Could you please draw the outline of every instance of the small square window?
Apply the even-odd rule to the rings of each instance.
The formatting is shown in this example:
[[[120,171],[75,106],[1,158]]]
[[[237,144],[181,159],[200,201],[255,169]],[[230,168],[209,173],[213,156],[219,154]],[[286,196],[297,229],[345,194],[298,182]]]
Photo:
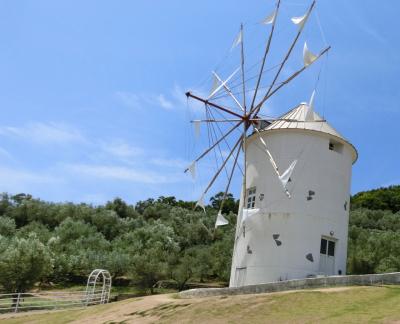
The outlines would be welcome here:
[[[255,208],[256,194],[256,187],[252,187],[247,190],[247,194],[246,205],[247,209],[251,209]]]
[[[342,153],[343,149],[343,144],[333,140],[330,140],[329,143],[329,150],[334,151],[338,153]]]

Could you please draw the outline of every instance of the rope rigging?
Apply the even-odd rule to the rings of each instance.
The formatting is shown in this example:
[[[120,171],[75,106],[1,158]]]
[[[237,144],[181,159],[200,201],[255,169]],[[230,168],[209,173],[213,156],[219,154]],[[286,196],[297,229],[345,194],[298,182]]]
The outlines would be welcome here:
[[[205,119],[194,122],[207,124],[208,148],[197,158],[193,161],[192,166],[204,158],[212,151],[214,156],[216,171],[196,205],[204,208],[204,197],[224,169],[227,180],[227,184],[218,215],[221,225],[225,224],[221,212],[237,166],[243,176],[243,200],[246,195],[246,171],[247,167],[246,158],[248,130],[253,127],[253,133],[259,140],[262,146],[262,150],[266,155],[283,187],[285,193],[289,199],[291,195],[286,186],[291,173],[304,152],[304,147],[296,158],[286,170],[281,170],[261,133],[258,128],[262,120],[282,122],[303,122],[286,118],[269,118],[259,112],[265,103],[281,89],[296,78],[316,62],[330,50],[330,46],[325,47],[318,55],[309,52],[306,42],[303,49],[303,57],[304,65],[282,81],[280,77],[303,31],[316,4],[315,0],[311,4],[303,16],[291,18],[293,24],[297,25],[298,29],[284,57],[280,62],[267,69],[265,68],[273,40],[279,33],[275,28],[280,9],[281,0],[277,0],[274,12],[264,20],[264,24],[271,24],[271,29],[265,47],[263,58],[247,68],[245,64],[244,37],[244,24],[241,25],[239,34],[235,39],[231,50],[226,54],[225,58],[231,56],[234,49],[240,45],[240,67],[233,72],[227,79],[223,80],[219,71],[223,60],[218,64],[212,73],[215,83],[208,98],[203,98],[190,92],[186,93],[187,99],[192,98],[205,104]],[[322,71],[326,63],[324,60],[320,65],[315,83],[314,90],[318,87]],[[271,71],[275,71],[272,81],[267,85],[263,84],[263,77]],[[319,29],[325,44],[326,40],[317,13],[316,16]],[[246,74],[256,68],[260,68],[258,73],[246,78]],[[238,162],[241,151],[243,151],[243,171]],[[234,107],[227,106],[224,100],[229,98],[233,101]],[[229,149],[225,158],[222,143]],[[227,163],[232,159],[232,168],[228,172]],[[311,120],[305,119],[304,126],[306,122],[320,122],[324,120]],[[312,111],[312,100],[310,100],[307,111]],[[259,92],[266,90],[260,99],[257,103]],[[255,87],[249,86],[249,82],[256,80]],[[238,139],[232,140],[237,132],[241,133]],[[240,70],[240,75],[234,75]],[[229,144],[233,140],[235,145]],[[185,171],[190,171],[190,166]],[[229,126],[224,128],[222,124]],[[251,103],[247,104],[248,99]]]

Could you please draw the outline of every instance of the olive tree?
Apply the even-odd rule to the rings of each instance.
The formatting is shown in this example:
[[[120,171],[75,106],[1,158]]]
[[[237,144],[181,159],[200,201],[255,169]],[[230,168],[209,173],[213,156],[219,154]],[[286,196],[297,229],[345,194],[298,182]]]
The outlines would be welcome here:
[[[31,234],[26,238],[21,238],[15,237],[11,239],[0,237],[0,283],[7,292],[14,293],[20,293],[25,292],[32,288],[37,283],[51,273],[53,261],[49,249],[37,238],[35,234]]]

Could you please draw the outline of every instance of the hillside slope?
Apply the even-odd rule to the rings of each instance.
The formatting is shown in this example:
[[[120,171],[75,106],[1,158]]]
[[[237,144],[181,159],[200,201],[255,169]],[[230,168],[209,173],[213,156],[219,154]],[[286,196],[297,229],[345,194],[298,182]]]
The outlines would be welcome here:
[[[348,287],[266,294],[188,299],[178,299],[173,295],[159,295],[132,299],[111,304],[91,307],[83,310],[57,311],[43,314],[30,314],[4,315],[0,316],[0,320],[5,323],[141,323],[244,323],[290,323],[294,322],[299,323],[319,322],[332,323],[359,323],[363,322],[376,323],[392,323],[400,321],[400,286],[385,286],[383,287]]]

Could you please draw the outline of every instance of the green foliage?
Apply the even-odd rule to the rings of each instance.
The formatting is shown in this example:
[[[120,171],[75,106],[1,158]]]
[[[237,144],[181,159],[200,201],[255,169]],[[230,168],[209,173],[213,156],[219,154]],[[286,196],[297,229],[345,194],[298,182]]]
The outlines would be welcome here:
[[[351,198],[351,204],[353,209],[361,208],[365,208],[373,210],[389,210],[395,213],[400,211],[400,185],[395,186],[390,186],[386,188],[381,188],[373,190],[358,193]]]
[[[16,229],[16,225],[14,219],[7,217],[1,217],[0,215],[0,236],[3,236],[10,237],[15,233]]]
[[[35,283],[42,279],[51,273],[52,269],[52,260],[50,250],[43,244],[39,240],[34,233],[25,238],[19,238],[15,237],[11,239],[0,237],[0,283],[7,292],[24,292],[33,287]]]
[[[139,217],[139,213],[132,207],[134,206],[130,206],[124,202],[121,198],[115,198],[112,202],[108,202],[105,206],[106,209],[114,211],[121,218],[135,218]]]
[[[48,203],[24,194],[12,195],[0,194],[0,260],[3,274],[0,284],[7,290],[28,289],[39,280],[49,280],[55,283],[68,282],[84,283],[89,273],[96,268],[107,268],[115,279],[131,280],[134,285],[151,291],[163,281],[174,281],[179,289],[185,289],[190,281],[200,282],[215,281],[228,283],[229,279],[238,203],[230,193],[224,204],[223,211],[230,224],[214,229],[214,223],[224,193],[219,193],[212,197],[205,213],[201,209],[193,210],[194,202],[185,202],[172,197],[162,197],[140,201],[134,206],[128,204],[118,197],[103,206],[67,203]],[[400,212],[398,208],[399,186],[359,193],[353,197],[350,215],[348,258],[348,272],[355,274],[400,271]],[[26,281],[26,285],[15,284],[21,280]],[[30,271],[34,272],[34,277],[27,277]]]
[[[133,232],[127,234],[121,241],[122,244],[127,241],[131,243],[128,250],[131,260],[131,264],[130,273],[134,283],[144,288],[150,288],[151,292],[158,281],[166,278],[168,265],[168,260],[170,256],[177,252],[179,248],[176,240],[176,236],[172,228],[159,222],[155,222],[146,225]]]
[[[223,206],[222,208],[222,212],[226,214],[229,214],[230,212],[235,213],[237,214],[239,207],[239,200],[235,200],[232,194],[228,193],[225,199],[226,200],[223,199],[224,197],[224,192],[219,192],[214,196],[210,198],[211,205],[214,209],[219,210],[221,206],[222,202],[224,200]]]
[[[394,213],[387,211],[363,209],[351,210],[350,217],[349,239],[348,256],[348,272],[352,274],[377,273],[400,271],[400,212]]]

